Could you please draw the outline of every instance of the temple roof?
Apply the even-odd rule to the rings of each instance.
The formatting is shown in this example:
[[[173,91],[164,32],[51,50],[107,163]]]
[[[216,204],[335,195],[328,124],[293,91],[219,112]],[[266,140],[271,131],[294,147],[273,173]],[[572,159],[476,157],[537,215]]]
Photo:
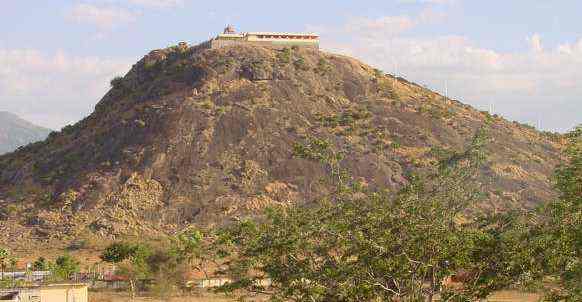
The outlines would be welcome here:
[[[232,25],[228,25],[224,30],[223,34],[236,34],[236,30],[235,29]]]

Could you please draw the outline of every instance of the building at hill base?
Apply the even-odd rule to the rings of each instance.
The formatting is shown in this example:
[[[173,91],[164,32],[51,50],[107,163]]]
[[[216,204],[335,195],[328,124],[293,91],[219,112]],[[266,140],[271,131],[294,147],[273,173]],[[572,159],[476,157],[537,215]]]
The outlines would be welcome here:
[[[54,284],[48,285],[7,289],[0,289],[0,302],[88,302],[88,287],[84,284]]]

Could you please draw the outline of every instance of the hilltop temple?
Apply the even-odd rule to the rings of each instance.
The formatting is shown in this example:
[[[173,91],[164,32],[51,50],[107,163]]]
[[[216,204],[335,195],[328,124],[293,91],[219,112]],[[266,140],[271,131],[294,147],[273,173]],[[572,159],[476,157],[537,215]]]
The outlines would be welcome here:
[[[229,25],[224,29],[223,33],[219,34],[214,38],[206,42],[208,48],[215,49],[221,48],[227,46],[244,44],[245,45],[254,45],[278,48],[293,47],[301,47],[319,50],[319,35],[311,33],[288,33],[266,32],[257,32],[237,33],[233,27]]]

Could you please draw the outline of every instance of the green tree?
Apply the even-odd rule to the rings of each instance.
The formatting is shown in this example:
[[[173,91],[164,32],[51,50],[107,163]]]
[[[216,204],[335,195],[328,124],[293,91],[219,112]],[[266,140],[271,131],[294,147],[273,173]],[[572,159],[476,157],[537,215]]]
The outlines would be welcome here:
[[[172,294],[176,292],[179,287],[184,284],[183,275],[190,266],[185,261],[186,259],[173,248],[162,248],[154,251],[147,260],[154,282],[151,290],[162,300],[167,300]]]
[[[221,231],[217,244],[225,257],[227,274],[235,281],[223,287],[223,291],[245,290],[270,294],[272,301],[433,301],[437,293],[450,301],[469,301],[487,296],[490,292],[519,278],[521,271],[506,273],[503,280],[482,277],[492,276],[505,268],[493,264],[496,249],[501,252],[502,236],[494,236],[503,229],[492,223],[484,223],[466,214],[477,209],[473,206],[483,197],[475,178],[477,169],[485,159],[483,147],[486,142],[485,131],[479,131],[465,152],[457,154],[446,160],[430,175],[410,177],[410,184],[396,194],[382,191],[365,191],[348,177],[340,177],[338,193],[315,205],[304,207],[279,207],[270,209],[264,222],[245,220]],[[331,167],[332,174],[341,174],[336,153],[329,151],[330,144],[316,142],[295,146],[295,153],[319,161]],[[463,270],[468,272],[465,287],[460,291],[441,286],[443,279]],[[264,279],[271,279],[272,286],[264,287]]]
[[[568,158],[567,162],[558,168],[555,177],[556,187],[559,191],[561,193],[560,200],[566,202],[573,204],[575,206],[580,206],[582,203],[582,125],[581,125],[567,135],[568,145],[565,154]]]
[[[45,271],[49,270],[50,265],[44,257],[39,257],[32,265],[32,269],[35,271]]]
[[[12,284],[13,288],[15,286],[17,281],[16,280],[14,273],[15,272],[17,268],[18,260],[14,255],[11,255],[8,260],[8,263],[10,267],[10,270],[12,274]]]
[[[201,250],[202,246],[203,234],[199,230],[195,229],[187,229],[176,235],[173,239],[173,249],[176,255],[180,261],[184,261],[189,265],[193,265],[196,260],[201,258]]]
[[[70,280],[74,274],[80,272],[80,265],[78,261],[72,256],[68,254],[64,254],[64,255],[57,257],[54,263],[51,268],[53,276],[59,280]]]
[[[17,268],[18,260],[15,256],[11,256],[9,259],[9,263],[11,271],[11,272],[15,272]]]
[[[549,277],[554,280],[558,288],[552,289],[545,299],[549,301],[573,302],[582,300],[582,243],[582,126],[566,135],[568,142],[565,152],[566,161],[556,169],[555,178],[555,187],[560,195],[555,201],[548,202],[533,213],[508,213],[497,216],[498,220],[492,230],[505,228],[502,248],[496,247],[494,251],[489,251],[489,255],[497,256],[504,265],[506,271],[519,271],[523,277],[519,281],[523,284],[541,284]]]
[[[544,267],[547,273],[559,277],[562,290],[554,292],[550,297],[551,301],[582,301],[582,163],[582,126],[580,126],[567,135],[568,146],[565,152],[568,160],[557,169],[555,176],[555,186],[560,194],[559,198],[542,209],[541,214],[542,225],[535,231],[537,248],[545,257]]]
[[[4,278],[4,274],[9,262],[10,254],[7,249],[1,248],[0,249],[0,265],[1,275],[0,280],[3,280]]]
[[[152,250],[149,245],[141,244],[117,243],[113,243],[102,252],[101,259],[104,261],[118,264],[117,271],[119,275],[127,277],[129,282],[129,289],[131,298],[135,299],[137,281],[147,278],[151,275],[151,271],[147,261],[152,254]]]
[[[119,263],[127,259],[132,255],[134,247],[130,244],[122,242],[117,242],[108,246],[102,253],[100,257],[103,261],[111,263]]]

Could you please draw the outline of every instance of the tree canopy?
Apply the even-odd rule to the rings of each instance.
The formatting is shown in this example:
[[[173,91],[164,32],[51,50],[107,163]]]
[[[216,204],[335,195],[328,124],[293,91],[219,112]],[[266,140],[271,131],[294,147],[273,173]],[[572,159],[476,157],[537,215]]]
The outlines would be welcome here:
[[[294,145],[295,156],[323,163],[329,172],[329,181],[336,185],[336,190],[321,200],[302,206],[275,206],[268,209],[263,218],[240,220],[217,231],[210,243],[198,229],[187,229],[172,237],[168,245],[160,249],[153,249],[147,244],[114,243],[102,252],[102,260],[120,265],[118,272],[127,276],[132,284],[138,279],[153,278],[160,291],[167,290],[182,280],[183,268],[203,269],[204,261],[211,259],[233,281],[219,289],[225,292],[245,291],[268,294],[272,301],[433,301],[438,298],[442,301],[473,301],[486,297],[494,291],[512,286],[548,286],[543,281],[552,281],[546,300],[572,302],[582,300],[582,184],[582,126],[567,135],[568,143],[563,164],[557,168],[554,179],[559,196],[536,211],[510,210],[500,213],[485,212],[479,205],[484,198],[476,172],[487,159],[483,148],[488,142],[485,130],[479,131],[464,152],[450,154],[431,170],[409,176],[407,186],[396,192],[368,187],[353,178],[342,168],[343,152],[327,140],[310,138],[305,143]]]
[[[80,265],[79,261],[69,254],[65,254],[56,258],[51,270],[55,278],[62,280],[67,280],[71,279],[72,275],[80,271]]]
[[[543,256],[545,273],[559,277],[561,289],[553,292],[550,298],[554,300],[567,301],[582,301],[582,126],[580,126],[567,135],[568,146],[565,152],[567,159],[557,170],[555,176],[555,186],[560,194],[558,199],[544,207],[540,213],[542,223],[537,228],[533,228],[539,250]]]
[[[506,239],[500,224],[471,217],[479,217],[477,205],[483,197],[475,177],[477,168],[485,159],[483,148],[487,141],[485,131],[479,131],[466,151],[446,158],[432,174],[411,176],[408,185],[397,193],[368,189],[352,179],[340,167],[340,153],[329,149],[332,145],[324,141],[295,146],[296,154],[305,158],[319,161],[328,166],[333,180],[337,179],[338,189],[334,195],[315,204],[302,207],[276,207],[268,210],[266,219],[260,223],[246,219],[221,232],[219,241],[227,263],[226,272],[234,281],[222,288],[226,291],[245,289],[252,292],[268,293],[273,301],[359,301],[382,300],[431,301],[438,295],[450,301],[468,301],[486,296],[492,291],[520,278],[521,271],[508,269],[511,265],[506,260],[510,250],[501,243]],[[445,287],[441,281],[460,272],[466,272],[462,289]],[[505,278],[492,278],[501,274]]]

